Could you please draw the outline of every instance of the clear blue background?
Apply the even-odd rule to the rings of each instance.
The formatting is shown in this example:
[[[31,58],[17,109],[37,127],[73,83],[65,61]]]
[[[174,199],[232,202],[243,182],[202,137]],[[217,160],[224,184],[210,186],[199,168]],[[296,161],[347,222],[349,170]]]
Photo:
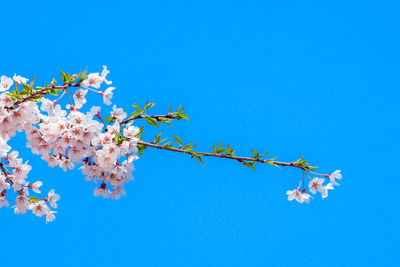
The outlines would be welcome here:
[[[92,197],[93,183],[86,182],[78,170],[66,173],[59,169],[52,169],[26,149],[23,134],[12,143],[33,166],[30,178],[44,180],[44,192],[54,187],[61,197],[56,222],[46,225],[43,219],[30,215],[13,215],[13,209],[1,209],[2,266],[198,266],[394,266],[399,264],[399,120],[399,6],[396,1],[282,1],[59,1],[38,2],[8,1],[1,4],[0,73],[11,76],[15,73],[30,77],[36,74],[39,81],[49,81],[61,69],[74,73],[86,67],[92,72],[99,71],[104,63],[111,69],[110,78],[117,88],[113,102],[122,107],[129,107],[133,103],[157,102],[154,113],[167,112],[167,104],[185,106],[191,120],[177,122],[175,128],[165,130],[165,134],[177,134],[185,142],[197,141],[200,150],[207,150],[222,137],[241,154],[248,154],[250,148],[266,150],[283,161],[292,161],[304,156],[326,173],[341,169],[345,179],[324,201],[318,196],[307,206],[287,201],[285,191],[296,187],[301,174],[298,170],[259,165],[256,172],[229,160],[205,159],[207,167],[180,154],[146,150],[145,158],[136,162],[135,180],[127,185],[128,195],[119,202]],[[146,137],[151,139],[155,131],[149,127]]]

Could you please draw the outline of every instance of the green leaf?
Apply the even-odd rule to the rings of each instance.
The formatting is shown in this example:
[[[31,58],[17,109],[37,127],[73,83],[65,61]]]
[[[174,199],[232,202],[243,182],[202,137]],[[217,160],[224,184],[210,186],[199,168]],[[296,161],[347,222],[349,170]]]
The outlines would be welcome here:
[[[69,73],[65,73],[66,83],[69,83],[71,79],[71,77]]]
[[[145,109],[146,110],[156,105],[156,103],[146,103],[144,110]]]
[[[64,83],[64,84],[67,83],[66,76],[64,72],[61,71],[63,70],[60,70],[61,76]]]
[[[115,137],[114,138],[115,142],[118,144],[122,144],[123,142],[124,140],[125,142],[125,137],[120,134],[121,133],[116,133]]]
[[[197,154],[198,153],[193,153],[192,155],[192,159],[194,157],[195,158],[203,165],[205,165],[202,161],[201,155]]]
[[[54,89],[49,89],[51,90],[47,90],[47,91],[49,94],[57,96],[58,95],[58,91],[60,90]]]
[[[190,144],[188,144],[183,148],[187,151],[190,150],[196,146],[196,144],[188,143]]]
[[[155,121],[157,120],[151,117],[147,116],[146,115],[145,119],[148,123],[156,127],[159,127],[159,125],[157,121]]]
[[[131,114],[130,118],[131,117],[132,118],[137,116],[138,115],[143,111],[139,109],[135,111]]]
[[[30,86],[31,90],[32,90],[35,80],[35,76],[36,78],[35,74],[30,84]]]
[[[259,158],[259,152],[255,151],[251,149],[250,149],[252,152],[254,156],[254,158]]]
[[[142,151],[148,148],[147,147],[147,146],[140,144],[137,145],[138,152],[143,158],[143,152]]]
[[[168,142],[163,145],[164,146],[171,144],[175,142],[175,140],[173,141]]]
[[[168,122],[170,122],[174,119],[166,118],[161,117],[160,120],[162,122],[166,124],[171,127],[175,127]]]
[[[222,147],[222,140],[223,142],[222,138],[221,141],[217,149],[217,151],[221,149]]]
[[[255,162],[243,162],[244,165],[249,167],[254,170],[256,170],[254,166],[253,166]]]
[[[226,155],[230,156],[234,156],[235,154],[234,155],[234,151],[228,144],[228,147],[226,151]]]
[[[186,119],[185,120],[189,121],[189,119],[187,115],[181,112],[176,115],[180,118]]]
[[[175,135],[173,135],[173,136],[180,147],[182,147],[182,141]]]
[[[139,133],[134,137],[140,137],[144,130],[144,125],[142,125],[139,130],[140,130]]]
[[[38,198],[34,196],[30,196],[29,199],[30,201],[35,203],[41,200],[41,199]]]
[[[27,92],[28,94],[32,92],[32,89],[29,85],[22,83],[22,85],[24,89],[23,91]]]
[[[85,68],[85,69],[82,73],[81,78],[80,76],[79,82],[82,82],[83,81],[88,77],[86,73],[87,72],[87,68]]]
[[[104,121],[113,121],[113,119],[110,115],[110,117],[107,117],[102,120]]]

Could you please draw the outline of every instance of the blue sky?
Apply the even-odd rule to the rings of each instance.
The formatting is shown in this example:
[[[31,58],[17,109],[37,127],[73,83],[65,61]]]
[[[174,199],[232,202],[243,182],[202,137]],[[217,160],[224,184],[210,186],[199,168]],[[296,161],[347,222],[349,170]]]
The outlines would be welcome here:
[[[99,71],[104,63],[111,69],[110,77],[117,88],[113,102],[119,106],[129,108],[132,103],[156,102],[155,113],[167,112],[167,104],[185,106],[191,122],[178,121],[175,128],[164,130],[165,135],[176,134],[185,142],[197,141],[199,149],[206,150],[222,138],[241,154],[249,154],[249,148],[269,151],[283,161],[292,161],[304,156],[326,173],[341,169],[344,176],[343,183],[323,200],[318,196],[306,206],[287,201],[285,191],[296,187],[301,175],[298,170],[259,165],[256,172],[229,160],[207,159],[205,167],[183,155],[161,151],[147,150],[144,158],[136,162],[135,180],[127,185],[127,196],[117,202],[92,197],[93,184],[86,182],[79,170],[65,173],[60,169],[52,169],[26,149],[23,135],[18,136],[12,143],[34,167],[29,177],[44,180],[44,190],[54,188],[61,194],[56,222],[45,225],[44,220],[32,215],[14,215],[12,209],[0,209],[4,258],[0,261],[6,266],[73,266],[340,266],[396,266],[399,261],[398,251],[399,245],[398,213],[400,177],[398,169],[399,131],[399,39],[398,3],[394,1],[337,1],[330,3],[319,1],[192,1],[102,1],[3,2],[0,20],[2,30],[0,74],[12,76],[15,72],[31,78],[35,73],[39,81],[50,80],[60,69],[74,73],[86,67],[93,72]],[[156,130],[149,128],[145,138],[152,138]]]

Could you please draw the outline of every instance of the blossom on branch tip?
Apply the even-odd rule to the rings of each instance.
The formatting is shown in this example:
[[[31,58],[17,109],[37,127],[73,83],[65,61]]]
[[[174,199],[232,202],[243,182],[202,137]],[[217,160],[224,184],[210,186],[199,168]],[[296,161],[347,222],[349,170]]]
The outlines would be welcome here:
[[[300,203],[305,203],[303,202],[309,203],[309,202],[312,197],[312,196],[307,193],[303,192],[305,191],[303,190],[302,194],[299,189],[294,189],[296,190],[289,190],[285,193],[288,195],[288,200],[291,201],[295,199],[296,199],[296,201]]]
[[[332,185],[338,186],[339,184],[334,180],[337,179],[341,180],[342,178],[341,170],[335,170],[330,176],[329,174],[330,183],[331,181]]]
[[[295,199],[300,203],[303,203],[304,201],[304,200],[302,196],[302,192],[301,194],[299,189],[294,189],[296,190],[289,190],[285,193],[288,195],[288,200],[291,201]]]

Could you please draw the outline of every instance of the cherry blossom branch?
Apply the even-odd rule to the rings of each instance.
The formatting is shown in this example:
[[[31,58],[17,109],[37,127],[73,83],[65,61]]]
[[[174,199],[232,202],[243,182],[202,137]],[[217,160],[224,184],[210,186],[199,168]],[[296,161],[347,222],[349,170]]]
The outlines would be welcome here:
[[[133,179],[132,172],[134,168],[133,162],[143,155],[143,150],[151,148],[187,154],[196,159],[203,164],[202,157],[224,158],[236,161],[255,170],[254,163],[263,163],[278,167],[293,167],[301,170],[302,174],[298,188],[286,192],[289,200],[296,199],[299,203],[308,202],[312,196],[306,193],[305,174],[311,180],[308,184],[310,194],[319,191],[323,199],[328,196],[328,191],[339,185],[335,179],[341,180],[342,176],[339,169],[329,175],[312,172],[319,167],[310,165],[303,157],[293,162],[282,162],[272,158],[265,158],[268,152],[262,153],[252,150],[253,156],[237,156],[232,146],[222,147],[222,141],[209,152],[196,151],[194,143],[183,145],[179,137],[173,135],[174,140],[160,137],[162,132],[155,135],[154,141],[148,142],[141,140],[145,125],[133,125],[136,120],[143,119],[152,126],[160,127],[175,120],[189,120],[182,107],[178,107],[174,112],[170,106],[168,114],[156,115],[145,114],[156,104],[147,102],[142,108],[137,104],[131,105],[136,109],[129,116],[126,110],[113,105],[108,117],[101,117],[102,106],[92,106],[86,113],[82,112],[83,105],[87,103],[86,95],[89,91],[101,95],[104,105],[111,105],[114,87],[109,87],[105,90],[101,89],[102,84],[113,84],[107,78],[109,71],[105,65],[103,71],[89,74],[85,71],[72,75],[61,71],[62,85],[58,85],[54,77],[50,84],[45,83],[44,87],[34,86],[35,78],[28,84],[28,79],[15,74],[12,79],[4,75],[0,76],[0,207],[9,206],[8,199],[15,194],[16,205],[12,206],[17,214],[25,213],[29,209],[38,217],[45,217],[47,222],[55,220],[55,213],[48,205],[55,209],[60,196],[50,189],[46,197],[29,196],[29,190],[40,194],[41,181],[30,183],[27,179],[31,166],[18,157],[18,152],[13,150],[7,143],[17,132],[24,131],[28,141],[27,145],[34,154],[39,154],[52,167],[58,166],[65,171],[79,166],[88,181],[99,182],[100,186],[94,189],[94,196],[117,199],[126,194],[124,185]],[[66,94],[69,104],[62,108],[62,103],[58,103]],[[49,95],[57,96],[55,100],[49,99]],[[324,185],[325,178],[329,178],[329,183]],[[310,178],[314,174],[319,178]],[[69,88],[77,89],[69,92]],[[15,81],[15,88],[11,88]]]

